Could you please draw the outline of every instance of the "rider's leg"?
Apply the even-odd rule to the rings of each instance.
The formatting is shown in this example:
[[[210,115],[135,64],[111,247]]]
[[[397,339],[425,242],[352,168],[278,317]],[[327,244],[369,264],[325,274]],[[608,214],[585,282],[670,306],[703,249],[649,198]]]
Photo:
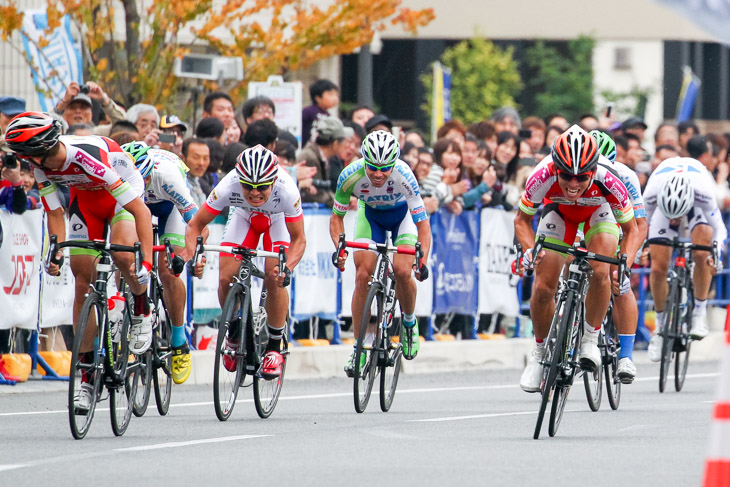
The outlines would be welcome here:
[[[73,308],[73,313],[74,331],[77,330],[79,317],[85,299],[85,295],[89,292],[89,286],[92,278],[92,274],[95,274],[94,261],[94,256],[87,253],[78,255],[73,250],[70,260],[71,270],[75,279],[75,296]],[[84,353],[93,351],[94,347],[94,342],[97,331],[96,326],[87,326],[80,348],[80,352]],[[92,321],[95,325],[96,317],[92,316]],[[87,252],[79,249],[82,252]]]
[[[180,277],[174,275],[172,270],[167,267],[167,259],[165,254],[161,252],[159,261],[158,270],[163,285],[169,316],[172,322],[172,346],[177,347],[183,345],[186,340],[184,325],[184,317],[186,297],[186,289]],[[181,247],[174,246],[173,249],[176,254],[181,251]]]
[[[548,334],[554,313],[555,301],[555,296],[562,267],[566,260],[565,255],[550,251],[546,251],[545,256],[540,264],[536,267],[534,275],[535,276],[530,304],[530,315],[533,322],[533,327],[536,340],[540,345]]]
[[[632,291],[630,291],[624,295],[614,296],[613,319],[615,325],[621,342],[621,350],[619,355],[619,359],[626,357],[632,358],[633,347],[638,321],[638,310],[636,298]]]
[[[286,288],[279,287],[276,281],[276,274],[274,268],[279,266],[278,259],[267,258],[265,264],[265,276],[264,282],[268,292],[266,304],[266,308],[269,328],[269,335],[268,350],[280,350],[280,344],[284,329],[289,306],[289,295]]]
[[[661,312],[663,316],[668,290],[667,275],[672,251],[671,247],[656,245],[650,245],[651,266],[650,275],[650,286],[654,303],[654,307],[658,316]],[[657,326],[661,326],[661,322],[657,318]]]
[[[240,266],[240,261],[235,258],[232,254],[227,254],[219,253],[219,278],[218,297],[221,308],[223,307],[231,284],[233,283],[233,278],[237,273]]]
[[[712,255],[706,251],[693,251],[695,266],[693,276],[693,281],[695,297],[694,308],[692,316],[692,323],[690,333],[693,338],[697,339],[701,339],[705,337],[709,331],[706,318],[707,300],[712,279],[713,274],[713,270],[707,259]],[[714,237],[714,231],[711,226],[704,224],[699,224],[694,227],[691,232],[691,241],[696,244],[710,246]]]
[[[415,260],[414,256],[403,254],[396,254],[393,259],[393,265],[396,281],[396,296],[400,303],[403,312],[409,315],[413,314],[415,310],[415,305],[417,290],[415,281],[412,277],[412,271]]]
[[[593,273],[589,280],[590,284],[588,293],[586,299],[586,320],[595,331],[599,330],[607,311],[610,299],[610,295],[611,291],[609,277],[609,264],[592,261],[591,265]],[[617,230],[615,232],[605,232],[598,228],[595,234],[590,235],[591,231],[589,230],[586,235],[588,242],[588,250],[597,254],[612,256],[616,253],[618,242]],[[611,228],[615,230],[617,226],[613,225]],[[597,227],[591,227],[592,230]]]
[[[377,256],[375,253],[365,250],[355,251],[353,256],[356,269],[356,275],[355,288],[352,299],[352,315],[353,329],[356,340],[359,335],[360,321],[367,296],[370,280],[376,264]]]

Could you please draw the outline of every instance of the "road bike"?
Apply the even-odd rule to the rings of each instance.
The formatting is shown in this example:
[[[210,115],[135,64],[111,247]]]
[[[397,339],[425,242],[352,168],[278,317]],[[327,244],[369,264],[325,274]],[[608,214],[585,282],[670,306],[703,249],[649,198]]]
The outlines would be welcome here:
[[[659,391],[663,393],[666,387],[668,372],[673,359],[675,363],[675,376],[674,385],[677,392],[681,391],[686,377],[692,340],[689,334],[691,328],[694,305],[694,290],[692,278],[694,267],[694,258],[693,251],[705,251],[710,252],[715,262],[718,262],[718,251],[716,242],[711,246],[700,245],[689,242],[680,241],[677,236],[672,239],[664,238],[652,238],[647,241],[647,245],[660,245],[672,248],[671,266],[668,271],[667,280],[669,287],[665,308],[663,325],[659,332],[662,337],[662,345],[659,380]]]
[[[252,277],[263,279],[265,274],[252,262],[255,257],[274,258],[278,259],[280,269],[284,269],[286,262],[286,252],[282,245],[277,253],[240,247],[203,245],[203,238],[199,236],[192,262],[196,262],[205,251],[229,253],[241,258],[239,270],[230,286],[224,303],[219,325],[216,347],[214,371],[214,406],[216,415],[220,421],[226,421],[230,416],[235,405],[239,387],[243,387],[246,376],[250,375],[253,379],[254,402],[257,413],[261,418],[267,418],[273,413],[281,392],[289,351],[289,318],[287,314],[280,352],[284,360],[281,373],[277,378],[265,378],[262,373],[263,361],[268,341],[268,326],[265,306],[268,293],[265,286],[262,290],[258,308],[253,309],[251,282]],[[239,344],[232,348],[231,342]]]
[[[73,240],[57,243],[57,235],[51,235],[47,258],[51,263],[62,264],[55,260],[56,253],[63,248],[78,248],[99,252],[96,262],[96,277],[84,301],[75,331],[69,377],[68,408],[69,421],[72,434],[75,439],[83,439],[90,428],[97,403],[105,399],[102,395],[103,387],[107,388],[112,430],[117,437],[124,434],[131,420],[137,385],[137,378],[141,365],[139,358],[130,353],[128,344],[132,313],[130,306],[132,297],[122,278],[118,287],[124,298],[125,304],[121,321],[114,323],[109,322],[107,282],[115,276],[110,252],[130,252],[135,254],[136,269],[140,268],[143,257],[139,241],[132,246],[112,244],[104,240],[83,241]],[[90,328],[96,329],[91,360],[87,354],[81,351],[85,336]],[[83,388],[92,395],[88,411],[77,404],[77,396]]]
[[[548,335],[545,341],[545,350],[541,363],[543,367],[543,379],[541,387],[541,402],[533,437],[538,440],[548,403],[552,402],[549,420],[548,436],[553,437],[557,433],[572,384],[581,367],[578,360],[580,353],[580,344],[583,333],[585,318],[585,301],[589,285],[589,279],[593,272],[589,261],[596,261],[618,266],[618,275],[626,274],[626,255],[621,255],[620,259],[596,254],[581,247],[572,247],[545,242],[545,236],[539,236],[532,254],[538,256],[543,248],[574,257],[573,261],[568,264],[568,275],[558,290],[555,312]],[[585,373],[595,376],[596,372],[586,370]]]
[[[355,410],[359,413],[364,412],[369,401],[376,376],[380,373],[380,407],[383,412],[389,411],[395,395],[401,366],[403,344],[391,338],[399,336],[401,323],[395,319],[396,291],[395,276],[390,254],[404,254],[416,256],[416,268],[420,268],[423,257],[419,241],[414,247],[346,241],[343,233],[339,238],[337,254],[343,256],[346,248],[351,248],[375,251],[378,255],[361,318],[359,332],[356,343],[353,371],[353,391]],[[358,366],[364,362],[363,368]]]
[[[184,270],[184,262],[178,256],[177,260],[172,247],[168,238],[164,239],[163,244],[159,246],[159,238],[157,225],[153,225],[153,251],[155,255],[148,291],[153,322],[153,340],[150,349],[138,358],[141,363],[133,411],[136,416],[140,417],[145,414],[151,396],[152,386],[154,386],[155,403],[159,414],[163,416],[168,413],[171,398],[172,384],[171,376],[172,364],[172,324],[164,296],[164,291],[159,271],[160,253],[165,253],[167,260],[167,267],[177,275]]]

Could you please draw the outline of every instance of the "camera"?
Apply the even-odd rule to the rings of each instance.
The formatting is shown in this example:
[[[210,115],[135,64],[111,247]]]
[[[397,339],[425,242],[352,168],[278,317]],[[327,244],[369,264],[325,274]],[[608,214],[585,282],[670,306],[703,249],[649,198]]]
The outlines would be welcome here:
[[[520,129],[518,134],[521,139],[528,139],[532,137],[532,131],[529,129]]]
[[[17,167],[18,165],[18,160],[16,154],[10,153],[6,153],[2,161],[4,167],[9,169],[13,169]]]
[[[80,93],[84,94],[88,94],[90,90],[89,86],[85,84],[80,86]]]
[[[175,134],[161,133],[158,135],[158,139],[160,143],[168,143],[173,144],[176,142],[176,138]]]

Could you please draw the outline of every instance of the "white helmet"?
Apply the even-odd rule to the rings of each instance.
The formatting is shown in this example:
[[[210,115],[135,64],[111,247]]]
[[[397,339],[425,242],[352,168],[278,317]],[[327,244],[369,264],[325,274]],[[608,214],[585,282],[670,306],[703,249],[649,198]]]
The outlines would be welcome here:
[[[260,184],[272,181],[276,178],[278,169],[278,158],[274,153],[259,144],[254,147],[246,149],[238,155],[235,169],[241,182],[249,184]]]
[[[361,146],[361,152],[366,163],[378,166],[389,166],[395,164],[400,154],[400,148],[397,140],[390,132],[379,130],[368,134]]]
[[[684,173],[675,173],[664,184],[659,193],[657,200],[658,207],[667,218],[672,219],[680,218],[687,214],[694,205],[695,197],[694,189],[688,176]]]

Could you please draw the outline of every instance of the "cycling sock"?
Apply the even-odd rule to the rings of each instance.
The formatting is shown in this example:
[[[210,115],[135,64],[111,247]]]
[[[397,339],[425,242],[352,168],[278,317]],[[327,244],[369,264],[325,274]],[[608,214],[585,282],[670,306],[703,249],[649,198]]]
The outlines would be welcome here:
[[[283,337],[284,327],[278,328],[274,328],[269,324],[268,327],[269,339],[267,345],[267,351],[280,351],[280,345],[282,337]]]
[[[410,328],[416,324],[416,320],[415,313],[408,314],[404,313],[403,316],[403,325]]]
[[[184,325],[172,325],[172,338],[171,342],[173,347],[180,347],[187,342]]]
[[[663,326],[664,314],[663,310],[662,312],[656,311],[655,326],[655,331],[657,332],[661,330]]]
[[[707,304],[707,300],[700,300],[696,298],[695,299],[695,305],[694,309],[693,314],[697,316],[702,316],[706,315]]]
[[[586,321],[584,323],[584,332],[587,334],[593,335],[597,335],[600,329],[600,325],[598,328],[595,328]]]
[[[536,347],[541,349],[545,347],[545,341],[543,340],[538,340],[536,337]]]
[[[619,334],[619,339],[621,348],[618,359],[627,358],[633,360],[633,351],[635,339],[635,334]]]
[[[367,332],[364,341],[364,346],[370,346],[374,343],[375,339],[375,333],[369,332]]]
[[[150,309],[146,294],[142,293],[144,294],[139,295],[133,294],[134,300],[133,314],[138,316],[141,315],[147,315],[150,313]]]

